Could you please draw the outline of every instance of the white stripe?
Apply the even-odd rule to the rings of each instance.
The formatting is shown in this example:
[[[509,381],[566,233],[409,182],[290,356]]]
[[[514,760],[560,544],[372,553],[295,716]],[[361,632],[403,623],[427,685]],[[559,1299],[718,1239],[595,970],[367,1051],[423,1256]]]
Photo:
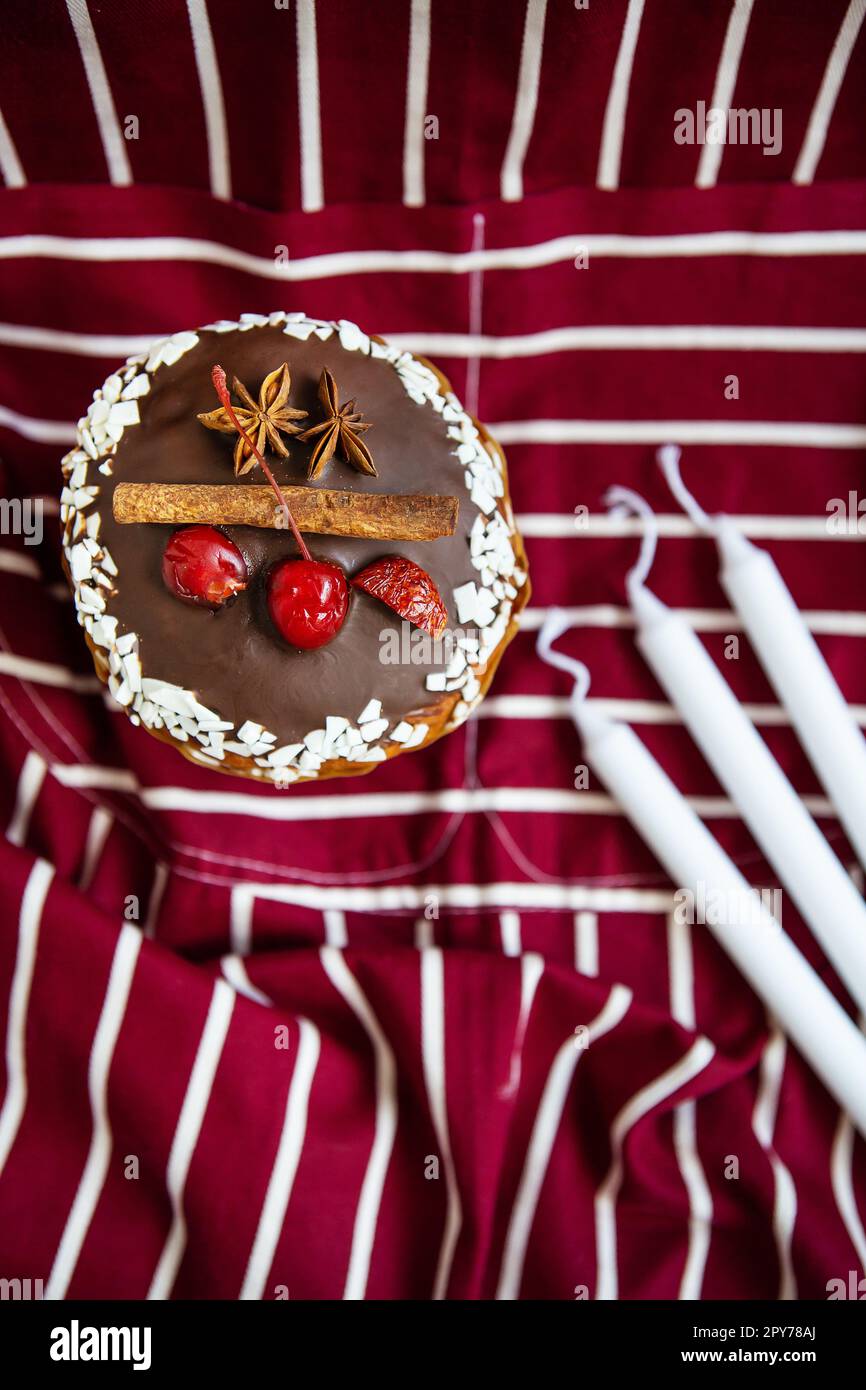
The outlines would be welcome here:
[[[39,933],[44,906],[54,873],[54,867],[42,859],[36,859],[30,872],[21,900],[16,958],[8,1005],[5,1057],[6,1067],[6,1089],[0,1114],[0,1175],[2,1175],[25,1110],[28,1090],[25,1040],[27,1015]]]
[[[430,1113],[443,1166],[446,1188],[446,1216],[431,1298],[438,1302],[446,1297],[454,1255],[462,1223],[462,1206],[451,1147],[447,1103],[445,1044],[445,1002],[443,953],[440,949],[424,949],[421,956],[421,1035],[423,1068]]]
[[[21,348],[63,352],[82,356],[105,357],[113,360],[149,350],[153,342],[161,336],[158,332],[140,335],[108,335],[75,333],[62,330],[37,326],[2,323],[0,327],[0,343]]]
[[[469,279],[468,290],[468,323],[470,338],[480,335],[483,324],[483,271],[479,269],[473,272]],[[473,418],[479,415],[480,374],[481,366],[480,359],[473,354],[467,359],[465,382],[464,407]],[[486,220],[484,214],[478,212],[473,215],[472,248],[479,251],[484,246],[486,237]]]
[[[221,978],[214,985],[207,1016],[176,1128],[168,1161],[166,1183],[173,1214],[171,1226],[147,1295],[149,1300],[163,1300],[170,1296],[186,1246],[187,1230],[183,1201],[186,1181],[209,1101],[216,1073],[226,1038],[236,998],[234,990]]]
[[[242,958],[250,953],[252,948],[252,931],[255,895],[262,896],[258,889],[248,884],[237,884],[231,889],[230,912],[230,937],[233,953]]]
[[[243,958],[233,954],[226,954],[221,959],[220,965],[223,976],[236,992],[264,1007],[273,1007],[273,1002],[268,995],[259,989],[251,982]]]
[[[296,883],[247,883],[233,887],[232,897],[243,901],[244,915],[255,898],[319,910],[335,906],[346,911],[416,912],[425,908],[430,897],[436,897],[441,908],[470,911],[510,906],[538,911],[544,910],[653,913],[668,914],[674,905],[672,890],[643,889],[626,887],[588,887],[584,885],[519,882],[400,884],[375,887],[333,887]]]
[[[565,326],[527,334],[497,335],[474,333],[433,333],[421,331],[390,333],[383,329],[382,334],[396,348],[431,357],[481,358],[503,360],[534,357],[568,351],[629,350],[676,351],[719,350],[833,354],[866,352],[866,330],[847,327],[772,326],[681,324],[659,325],[621,325]],[[0,344],[29,349],[63,352],[81,356],[114,359],[147,351],[161,333],[156,329],[149,334],[127,335],[85,334],[38,326],[0,323]]]
[[[477,712],[477,718],[534,719],[571,718],[568,699],[564,697],[515,695],[511,696],[488,696]],[[682,720],[679,711],[673,706],[664,702],[630,699],[608,699],[596,698],[587,702],[598,714],[636,724],[681,726]],[[761,726],[786,727],[790,726],[790,715],[783,706],[744,703],[741,708],[753,722]],[[862,726],[866,725],[866,705],[851,705],[852,717]],[[701,804],[719,806],[712,814],[727,814],[725,807],[729,804],[722,798],[710,800],[703,798]],[[821,808],[820,814],[828,815],[826,798],[804,798]],[[590,801],[593,811],[601,807]]]
[[[583,1052],[618,1025],[627,1012],[632,1000],[632,993],[622,985],[614,985],[600,1013],[588,1025],[586,1046],[581,1046],[575,1034],[569,1035],[559,1048],[548,1075],[536,1115],[508,1227],[496,1295],[496,1300],[514,1300],[518,1298],[527,1248],[550,1157],[577,1065]]]
[[[112,185],[127,186],[133,182],[131,168],[101,53],[88,9],[87,0],[67,0],[67,7],[79,46]]]
[[[125,1014],[142,940],[140,930],[125,923],[119,934],[102,1008],[92,1044],[88,1069],[88,1090],[92,1121],[91,1143],[79,1184],[54,1260],[44,1295],[49,1300],[65,1298],[105,1182],[113,1146],[112,1130],[108,1110],[108,1079],[117,1039]]]
[[[778,257],[844,256],[866,254],[866,231],[843,229],[827,231],[756,232],[733,230],[683,234],[633,235],[616,233],[584,234],[578,232],[539,243],[457,252],[422,249],[347,250],[285,261],[253,254],[207,239],[176,236],[148,237],[69,237],[50,234],[28,234],[0,237],[0,259],[43,258],[102,263],[167,261],[198,262],[223,266],[271,280],[293,282],[376,273],[468,274],[475,270],[530,269],[573,261],[579,249],[585,249],[591,257],[637,259],[713,257],[748,255]]]
[[[25,438],[42,443],[67,445],[75,442],[75,428],[71,423],[41,420],[26,416],[0,404],[0,426],[5,426]]]
[[[154,866],[154,874],[148,903],[147,914],[143,928],[143,934],[150,939],[155,937],[163,898],[169,875],[168,865],[157,860]]]
[[[60,784],[69,787],[92,789],[103,789],[135,793],[138,789],[138,784],[134,774],[126,769],[96,766],[92,765],[54,764],[51,769],[53,775]]]
[[[752,1128],[759,1143],[766,1153],[772,1172],[774,1184],[773,1230],[780,1267],[780,1285],[778,1295],[780,1301],[796,1300],[798,1295],[792,1260],[791,1247],[797,1212],[797,1195],[792,1175],[774,1148],[774,1135],[788,1042],[780,1029],[771,1020],[771,1031],[761,1059],[759,1085],[752,1116]]]
[[[694,980],[691,933],[689,924],[678,919],[675,912],[671,912],[667,919],[667,942],[670,1006],[672,1016],[683,1028],[694,1031],[696,1027],[694,995]]]
[[[362,1300],[365,1296],[380,1204],[397,1128],[397,1070],[393,1052],[357,980],[349,969],[341,952],[326,946],[319,951],[323,968],[334,986],[347,1003],[369,1037],[374,1052],[376,1101],[375,1135],[356,1210],[351,1252],[343,1298],[347,1300]]]
[[[114,817],[110,812],[101,806],[95,806],[92,812],[88,827],[81,871],[78,882],[79,891],[85,892],[89,889],[100,860],[108,835],[113,825]]]
[[[687,1255],[681,1278],[678,1294],[680,1300],[700,1300],[712,1232],[713,1206],[712,1198],[697,1148],[695,1100],[686,1100],[676,1108],[673,1118],[673,1140],[678,1165],[689,1199],[689,1234]],[[696,1026],[692,945],[690,924],[679,921],[673,912],[667,922],[668,965],[671,1015],[682,1027],[694,1031]]]
[[[594,912],[584,910],[575,914],[574,921],[575,947],[575,967],[578,972],[591,977],[597,977],[599,972],[598,914]]]
[[[543,47],[547,0],[527,0],[516,93],[511,129],[501,170],[501,198],[506,201],[520,201],[523,196],[523,167],[533,128],[537,106]]]
[[[644,518],[591,515],[582,518],[578,527],[572,514],[521,514],[517,519],[524,538],[625,537],[640,537],[645,533]],[[836,535],[828,529],[826,516],[791,515],[782,516],[739,515],[728,518],[743,534],[755,538],[770,538],[792,540],[866,540],[866,531]],[[655,518],[658,536],[668,538],[707,538],[691,519],[681,514],[659,514]]]
[[[103,686],[95,675],[82,675],[57,665],[19,656],[8,652],[0,652],[0,675],[10,675],[22,680],[77,691],[83,693],[101,693]]]
[[[563,788],[510,787],[451,788],[439,791],[311,795],[295,802],[284,799],[272,800],[250,793],[207,792],[181,787],[139,788],[139,801],[151,809],[163,811],[179,810],[215,814],[243,814],[279,822],[315,819],[325,821],[424,814],[432,811],[475,814],[491,811],[522,813],[620,815],[620,808],[613,798],[601,793],[571,791]],[[714,796],[688,796],[688,804],[704,818],[740,819],[737,807],[727,798]],[[802,796],[803,803],[816,818],[835,818],[835,812],[826,796]],[[651,722],[637,709],[634,722],[679,723],[664,716]],[[593,701],[594,708],[603,709],[606,702]]]
[[[623,1178],[623,1146],[629,1131],[656,1106],[666,1100],[705,1069],[715,1054],[713,1044],[704,1036],[697,1038],[687,1053],[675,1064],[652,1082],[643,1087],[622,1107],[612,1124],[610,1138],[612,1154],[611,1166],[595,1197],[595,1213],[597,1269],[596,1300],[614,1300],[619,1297],[616,1220],[616,1204]]]
[[[225,108],[219,68],[207,9],[206,0],[186,0],[196,64],[201,92],[207,136],[210,186],[213,196],[223,199],[231,198],[230,161]]]
[[[626,350],[680,351],[709,350],[839,353],[866,353],[866,330],[855,328],[817,328],[805,326],[738,326],[691,324],[650,325],[623,324],[612,325],[565,326],[527,334],[509,335],[409,332],[383,335],[396,347],[430,357],[478,357],[494,359],[526,358],[571,351]],[[0,326],[0,341],[4,341],[5,326]]]
[[[792,177],[794,184],[803,185],[812,183],[824,149],[830,122],[853,49],[866,13],[866,0],[851,0],[832,49],[810,117],[805,136]]]
[[[710,108],[724,111],[726,118],[731,106],[741,58],[752,10],[753,0],[734,0],[729,18],[710,104]],[[724,140],[717,144],[704,144],[701,149],[694,185],[699,188],[708,188],[716,185],[724,148]]]
[[[27,182],[11,133],[1,111],[0,112],[0,169],[5,185],[9,188],[19,188],[25,186]]]
[[[801,610],[801,617],[811,632],[825,635],[866,636],[866,613],[854,611]],[[559,610],[567,614],[571,626],[610,629],[632,629],[635,625],[634,613],[630,608],[611,605],[596,605]],[[673,608],[679,617],[696,631],[705,632],[737,633],[743,630],[742,619],[731,610]],[[533,632],[540,630],[550,610],[529,608],[523,610],[519,616],[520,631]]]
[[[327,945],[340,949],[347,948],[348,942],[345,914],[341,911],[336,909],[329,909],[323,912],[325,941]]]
[[[697,1114],[695,1101],[687,1099],[676,1108],[673,1118],[673,1140],[678,1166],[689,1198],[689,1234],[687,1255],[680,1281],[678,1296],[680,1300],[692,1301],[701,1299],[703,1282],[712,1234],[713,1206],[712,1198],[697,1148],[696,1121]]]
[[[50,771],[63,785],[81,788],[102,787],[136,794],[143,805],[155,810],[253,816],[279,822],[313,819],[325,821],[421,814],[432,812],[477,814],[489,811],[569,814],[620,815],[618,803],[604,793],[574,792],[560,788],[508,787],[455,788],[431,791],[383,794],[310,795],[301,801],[272,800],[250,793],[207,792],[185,787],[141,787],[127,770],[85,765],[54,764]],[[613,710],[625,713],[637,723],[679,724],[670,707],[646,701],[590,701],[599,712]],[[731,800],[716,796],[687,796],[687,803],[704,818],[739,819],[739,812]],[[806,795],[800,799],[814,817],[833,819],[835,814],[827,797]],[[746,712],[762,724],[783,724],[783,718],[766,718],[762,707],[745,706]],[[243,955],[243,909],[239,906],[239,937],[233,937],[233,949]],[[546,705],[534,704],[530,716],[525,708],[507,717],[542,717]],[[560,714],[559,705],[551,703],[550,710]],[[859,720],[859,706],[851,708]],[[532,697],[513,697],[523,702]]]
[[[544,970],[545,963],[543,957],[532,951],[521,955],[521,991],[520,1018],[518,1026],[518,1031],[521,1041],[527,1025],[534,998]]]
[[[513,911],[505,911],[499,915],[502,952],[507,956],[518,957],[522,953],[520,915]]]
[[[33,811],[48,767],[42,757],[33,750],[29,750],[26,754],[18,780],[14,810],[6,832],[6,839],[15,846],[23,846],[26,840]]]
[[[628,96],[634,58],[644,6],[644,0],[629,1],[605,112],[597,173],[597,184],[599,188],[611,190],[618,188],[619,182]]]
[[[557,700],[551,697],[513,696],[509,697],[491,697],[478,712],[480,718],[491,717],[544,719],[555,717],[570,717],[566,700]],[[678,725],[682,722],[679,713],[673,706],[660,702],[620,699],[594,699],[588,702],[600,714],[638,724]],[[786,708],[775,705],[744,704],[742,710],[754,723],[762,726],[785,727],[790,726],[790,717]],[[706,814],[727,815],[727,802],[721,798],[688,798],[692,803],[714,808]],[[829,800],[819,797],[803,797],[804,802],[815,808],[815,814],[826,816],[832,814]],[[866,705],[851,705],[849,711],[862,728],[866,724]]]
[[[855,1132],[849,1116],[843,1110],[839,1116],[831,1153],[831,1183],[837,1206],[856,1253],[860,1271],[866,1271],[866,1232],[858,1209],[853,1180],[853,1159]]]
[[[319,211],[324,206],[321,143],[319,81],[315,0],[296,0],[297,44],[301,179],[301,205],[304,212]]]
[[[428,89],[430,38],[430,0],[412,0],[411,6],[403,158],[403,201],[406,206],[416,207],[425,203],[425,141],[424,127]]]
[[[307,1019],[300,1017],[298,1051],[288,1094],[281,1136],[239,1297],[240,1301],[264,1298],[265,1284],[271,1267],[289,1203],[306,1135],[309,1099],[320,1053],[321,1041],[319,1030]]]
[[[545,964],[543,957],[535,952],[520,953],[521,985],[519,1010],[514,1040],[510,1057],[508,1078],[499,1093],[502,1099],[515,1097],[519,1088],[522,1072],[522,1056],[525,1037],[533,1004],[537,990],[544,972]]]
[[[832,1148],[830,1161],[831,1183],[837,1206],[856,1253],[861,1271],[866,1271],[866,1233],[858,1208],[853,1179],[853,1165],[855,1133],[850,1116],[844,1111],[840,1111]],[[864,893],[864,870],[858,863],[848,869],[860,895]],[[866,1020],[862,1015],[857,1022],[862,1031]]]
[[[35,579],[41,579],[41,572],[38,564],[31,556],[16,550],[0,549],[0,571]],[[69,597],[68,585],[63,584],[64,597]]]
[[[415,921],[414,936],[414,944],[416,949],[421,950],[429,949],[435,947],[435,936],[433,922],[425,918],[421,918]]]
[[[866,446],[866,427],[858,424],[772,421],[638,420],[543,419],[500,422],[488,427],[501,444],[529,443],[542,444],[580,443],[601,444],[662,444],[673,440],[682,445],[701,445],[708,444],[841,449],[859,449]]]

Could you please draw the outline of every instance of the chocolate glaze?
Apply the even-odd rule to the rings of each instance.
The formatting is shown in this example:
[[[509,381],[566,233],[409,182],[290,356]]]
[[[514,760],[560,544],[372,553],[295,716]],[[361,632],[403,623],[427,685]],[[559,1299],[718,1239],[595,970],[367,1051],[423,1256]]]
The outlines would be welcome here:
[[[437,664],[388,665],[380,662],[380,634],[389,628],[400,634],[400,620],[385,606],[354,590],[345,624],[329,646],[302,653],[287,646],[271,623],[265,602],[264,580],[273,563],[298,551],[291,534],[248,527],[223,528],[247,558],[251,584],[229,607],[214,613],[179,602],[163,585],[160,560],[172,526],[117,524],[112,517],[112,491],[120,481],[233,482],[232,436],[205,429],[195,416],[218,405],[209,374],[215,361],[242,380],[255,399],[264,376],[286,360],[292,373],[291,405],[308,411],[311,425],[322,419],[316,388],[323,365],[334,373],[342,403],[354,397],[372,427],[365,435],[379,476],[365,477],[335,457],[312,486],[381,492],[444,492],[460,497],[456,534],[426,542],[373,541],[338,537],[305,536],[312,553],[341,565],[349,577],[386,553],[407,556],[432,574],[448,610],[449,627],[457,625],[452,589],[478,577],[470,562],[468,535],[477,512],[470,500],[445,422],[429,406],[413,403],[390,363],[343,349],[338,339],[297,341],[276,327],[257,327],[244,332],[201,332],[199,343],[172,366],[161,366],[151,378],[151,392],[139,401],[141,423],[126,430],[118,446],[111,478],[100,478],[101,539],[118,565],[117,592],[106,609],[119,620],[118,633],[137,631],[144,673],[193,691],[201,702],[238,726],[249,719],[276,733],[279,744],[298,741],[334,714],[354,721],[371,698],[379,698],[389,721],[429,708],[436,699],[425,689],[425,677]],[[303,485],[313,444],[286,438],[290,458],[267,455],[278,483]],[[254,468],[239,483],[262,483],[261,468]]]

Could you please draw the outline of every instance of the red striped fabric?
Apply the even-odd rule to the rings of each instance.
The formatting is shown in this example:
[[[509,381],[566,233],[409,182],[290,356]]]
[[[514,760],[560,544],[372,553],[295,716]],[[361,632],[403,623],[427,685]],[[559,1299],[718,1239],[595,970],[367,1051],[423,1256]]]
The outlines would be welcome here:
[[[866,225],[861,98],[866,54],[862,0],[805,6],[614,0],[589,5],[408,0],[385,11],[349,0],[251,12],[219,0],[98,7],[74,0],[63,6],[6,5],[0,77],[0,462],[6,499],[46,498],[43,543],[0,536],[0,868],[4,926],[0,936],[0,1277],[42,1278],[49,1298],[815,1298],[866,1262],[864,1145],[709,936],[671,920],[672,885],[600,785],[574,790],[581,749],[567,714],[565,679],[535,658],[534,637],[549,606],[575,610],[565,647],[591,665],[594,699],[631,722],[754,884],[772,886],[772,873],[635,650],[622,583],[640,532],[606,517],[601,496],[613,481],[637,488],[661,516],[653,589],[689,616],[846,866],[854,856],[744,637],[738,661],[724,660],[725,636],[738,630],[717,584],[713,549],[679,514],[653,461],[658,442],[680,439],[685,477],[708,510],[725,509],[771,551],[861,723],[866,724],[864,538],[827,536],[827,502],[860,488],[864,445]],[[437,360],[503,442],[532,567],[534,598],[479,717],[443,743],[361,779],[275,793],[193,767],[130,725],[102,696],[60,583],[57,461],[91,392],[115,363],[153,337],[220,317],[280,308],[353,319]],[[676,144],[675,112],[720,94],[731,106],[782,110],[782,150]],[[847,1004],[838,980],[786,900],[784,926]]]

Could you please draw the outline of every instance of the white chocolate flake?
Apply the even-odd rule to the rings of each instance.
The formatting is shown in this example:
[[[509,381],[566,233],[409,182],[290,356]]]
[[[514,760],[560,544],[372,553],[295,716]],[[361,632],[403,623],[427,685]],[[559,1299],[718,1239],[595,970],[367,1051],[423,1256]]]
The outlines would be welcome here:
[[[364,742],[367,743],[373,742],[381,737],[388,728],[388,719],[376,719],[364,723],[361,727],[360,731]]]
[[[370,700],[358,717],[357,722],[360,725],[379,719],[381,715],[382,707],[381,701],[375,698]]]

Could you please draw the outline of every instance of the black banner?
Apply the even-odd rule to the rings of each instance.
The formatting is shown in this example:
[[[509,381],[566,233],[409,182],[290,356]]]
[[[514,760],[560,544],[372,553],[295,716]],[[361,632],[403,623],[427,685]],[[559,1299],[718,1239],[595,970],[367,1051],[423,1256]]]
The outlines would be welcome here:
[[[828,1302],[630,1303],[521,1303],[511,1306],[505,1322],[499,1305],[471,1312],[468,1304],[370,1303],[362,1310],[341,1308],[338,1304],[283,1301],[264,1303],[33,1302],[9,1300],[0,1303],[0,1331],[7,1360],[63,1383],[71,1376],[99,1374],[153,1376],[188,1372],[249,1375],[252,1366],[280,1368],[289,1376],[303,1372],[297,1358],[302,1349],[309,1354],[325,1329],[319,1350],[328,1361],[344,1347],[358,1366],[370,1337],[370,1352],[383,1368],[389,1343],[403,1374],[414,1374],[404,1343],[410,1328],[424,1339],[415,1344],[426,1378],[438,1363],[453,1374],[468,1360],[490,1370],[489,1361],[515,1355],[549,1365],[551,1337],[564,1336],[563,1351],[576,1376],[603,1357],[611,1372],[634,1369],[648,1373],[708,1365],[810,1366],[826,1376],[829,1370],[850,1372],[858,1363],[864,1323],[858,1300],[842,1298]],[[440,1338],[444,1329],[453,1329],[461,1341]],[[383,1315],[400,1318],[400,1324],[380,1322]],[[340,1339],[343,1332],[351,1332],[351,1343]]]

